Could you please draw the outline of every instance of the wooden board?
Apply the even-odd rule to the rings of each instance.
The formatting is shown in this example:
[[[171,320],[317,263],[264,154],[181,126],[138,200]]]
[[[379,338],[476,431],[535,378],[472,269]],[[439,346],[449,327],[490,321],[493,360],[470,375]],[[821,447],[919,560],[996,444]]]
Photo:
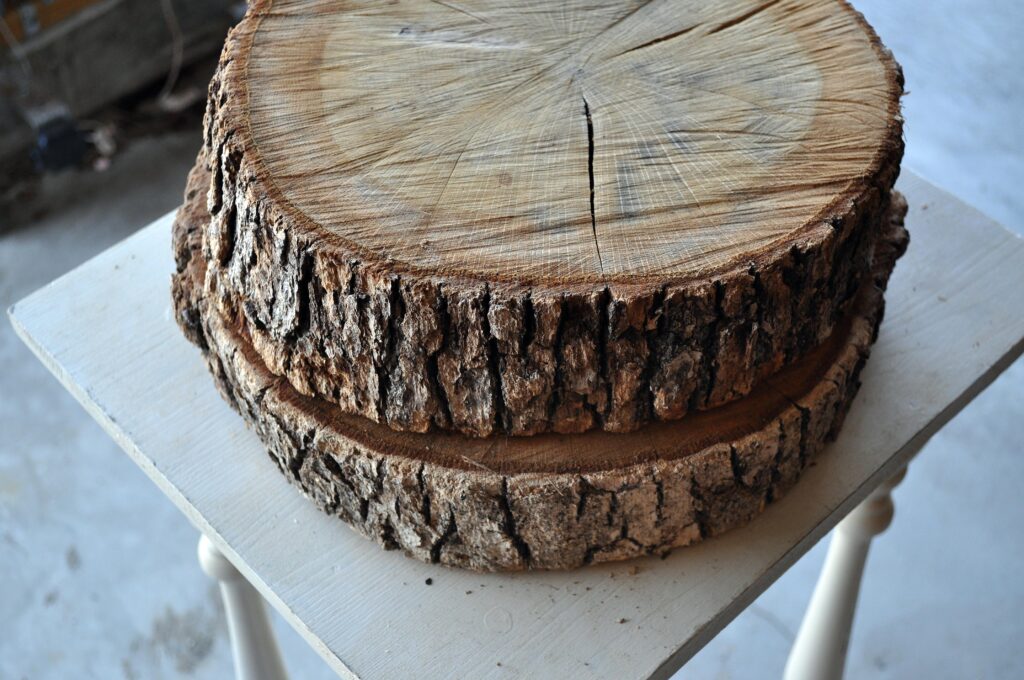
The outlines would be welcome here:
[[[207,183],[201,166],[190,175],[188,199],[175,221],[173,245],[178,270],[170,286],[180,327],[203,352],[220,392],[257,432],[280,469],[328,514],[336,515],[389,550],[398,548],[421,560],[481,570],[562,569],[643,555],[662,554],[746,523],[785,493],[839,427],[860,384],[858,379],[884,312],[882,295],[897,259],[906,250],[905,201],[898,197],[871,254],[873,278],[864,282],[847,316],[823,344],[765,380],[747,396],[681,420],[654,424],[630,434],[594,432],[571,435],[469,439],[457,433],[404,433],[334,409],[321,399],[304,396],[264,366],[240,313],[226,320],[217,311],[200,240],[210,219],[205,200],[194,188]]]
[[[240,314],[265,365],[299,390],[402,431],[455,430],[465,434],[624,431],[725,403],[749,393],[760,380],[806,353],[830,334],[869,271],[872,246],[882,228],[902,153],[899,68],[858,13],[841,1],[771,0],[520,3],[328,3],[312,0],[256,2],[228,40],[211,87],[202,159],[212,171],[204,252],[224,317]]]
[[[16,329],[45,364],[191,521],[209,536],[341,676],[369,680],[399,677],[667,678],[827,532],[876,485],[906,462],[909,455],[1022,353],[1024,330],[1020,293],[1024,288],[1024,242],[970,208],[915,177],[906,177],[900,184],[912,207],[907,221],[915,238],[889,286],[886,323],[863,375],[864,385],[839,438],[787,496],[746,527],[668,557],[641,560],[635,576],[624,566],[596,565],[575,573],[472,574],[419,563],[378,549],[302,499],[261,453],[262,445],[217,394],[200,359],[176,328],[166,292],[170,272],[170,215],[21,302],[10,311]],[[209,475],[210,467],[234,470],[234,475]]]

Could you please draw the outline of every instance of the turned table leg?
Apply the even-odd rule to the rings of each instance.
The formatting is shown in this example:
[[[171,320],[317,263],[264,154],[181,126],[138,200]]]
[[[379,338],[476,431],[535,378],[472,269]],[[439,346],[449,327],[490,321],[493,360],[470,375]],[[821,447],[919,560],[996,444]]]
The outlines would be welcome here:
[[[894,512],[891,490],[903,479],[906,472],[905,466],[892,478],[884,483],[840,522],[834,533],[822,571],[787,662],[784,675],[785,680],[837,680],[842,679],[851,629],[864,567],[871,540],[890,525]]]
[[[286,680],[287,676],[262,598],[259,594],[226,557],[225,557],[205,535],[200,538],[198,546],[198,559],[205,573],[218,581],[224,603],[235,666],[235,676],[237,680]]]

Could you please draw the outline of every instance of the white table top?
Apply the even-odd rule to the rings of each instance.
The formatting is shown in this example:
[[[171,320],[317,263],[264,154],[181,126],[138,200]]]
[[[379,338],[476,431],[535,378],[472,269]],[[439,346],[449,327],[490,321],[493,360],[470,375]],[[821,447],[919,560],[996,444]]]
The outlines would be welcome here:
[[[483,575],[424,564],[381,549],[319,511],[280,475],[256,438],[216,392],[197,349],[186,343],[173,321],[169,297],[171,214],[18,303],[10,312],[16,330],[51,371],[199,529],[214,542],[340,675],[367,679],[404,677],[525,678],[553,677],[667,678],[764,590],[1024,350],[1024,242],[969,207],[912,175],[900,183],[910,202],[911,246],[891,281],[882,333],[862,376],[864,384],[838,441],[827,449],[791,493],[746,527],[671,555],[568,572]]]

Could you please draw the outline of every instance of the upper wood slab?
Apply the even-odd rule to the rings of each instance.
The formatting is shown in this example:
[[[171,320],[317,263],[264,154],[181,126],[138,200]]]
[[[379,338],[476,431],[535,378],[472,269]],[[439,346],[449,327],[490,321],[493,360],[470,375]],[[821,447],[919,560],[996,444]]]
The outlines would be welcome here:
[[[900,183],[912,206],[907,222],[915,238],[890,283],[885,324],[863,376],[864,384],[840,436],[788,496],[746,527],[663,560],[644,560],[635,576],[622,566],[601,565],[566,574],[472,575],[423,564],[377,548],[313,507],[259,453],[263,446],[218,395],[199,356],[177,330],[166,291],[170,274],[170,215],[14,306],[10,313],[16,329],[46,365],[169,498],[206,534],[341,676],[369,680],[399,677],[564,677],[667,678],[803,554],[931,435],[1021,354],[1024,326],[1019,293],[1024,289],[1024,242],[956,199],[911,176]],[[209,475],[211,467],[233,473]]]
[[[361,259],[386,262],[391,270],[525,284],[666,281],[713,273],[738,262],[745,267],[788,250],[797,238],[850,211],[844,202],[862,197],[888,168],[901,131],[898,110],[902,86],[897,67],[862,18],[843,1],[737,0],[716,3],[688,0],[529,2],[354,2],[258,1],[235,33],[225,77],[230,93],[223,110],[270,199],[286,207],[294,227],[331,240]]]
[[[210,218],[202,239],[209,281],[225,317],[242,313],[264,364],[299,391],[337,404],[338,409],[406,431],[453,430],[473,437],[632,430],[732,401],[827,338],[871,268],[870,252],[885,220],[902,153],[899,68],[858,14],[839,0],[609,3],[332,3],[256,1],[229,38],[210,88],[203,148],[193,182],[205,188]]]

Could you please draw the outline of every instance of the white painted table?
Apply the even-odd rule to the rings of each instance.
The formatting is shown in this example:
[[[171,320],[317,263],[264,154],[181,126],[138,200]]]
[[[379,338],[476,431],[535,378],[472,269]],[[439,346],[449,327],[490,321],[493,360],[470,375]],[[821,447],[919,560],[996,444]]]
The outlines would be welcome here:
[[[237,579],[232,564],[342,676],[365,678],[667,678],[866,497],[901,470],[920,446],[1024,351],[1024,242],[942,191],[911,175],[900,182],[910,202],[911,247],[891,281],[885,323],[863,376],[864,384],[840,436],[789,494],[747,527],[671,555],[562,573],[482,575],[422,564],[363,540],[336,519],[323,515],[279,474],[256,438],[219,397],[196,349],[186,342],[173,322],[168,289],[171,263],[170,214],[17,304],[10,312],[15,328],[42,361],[205,536],[203,567],[219,578],[238,620],[230,621],[242,638],[258,642],[250,677],[276,677],[276,652],[245,582]],[[885,526],[892,510],[884,487],[847,522],[832,545],[825,572],[787,672],[791,677],[824,677],[841,673],[846,636],[870,536]]]

